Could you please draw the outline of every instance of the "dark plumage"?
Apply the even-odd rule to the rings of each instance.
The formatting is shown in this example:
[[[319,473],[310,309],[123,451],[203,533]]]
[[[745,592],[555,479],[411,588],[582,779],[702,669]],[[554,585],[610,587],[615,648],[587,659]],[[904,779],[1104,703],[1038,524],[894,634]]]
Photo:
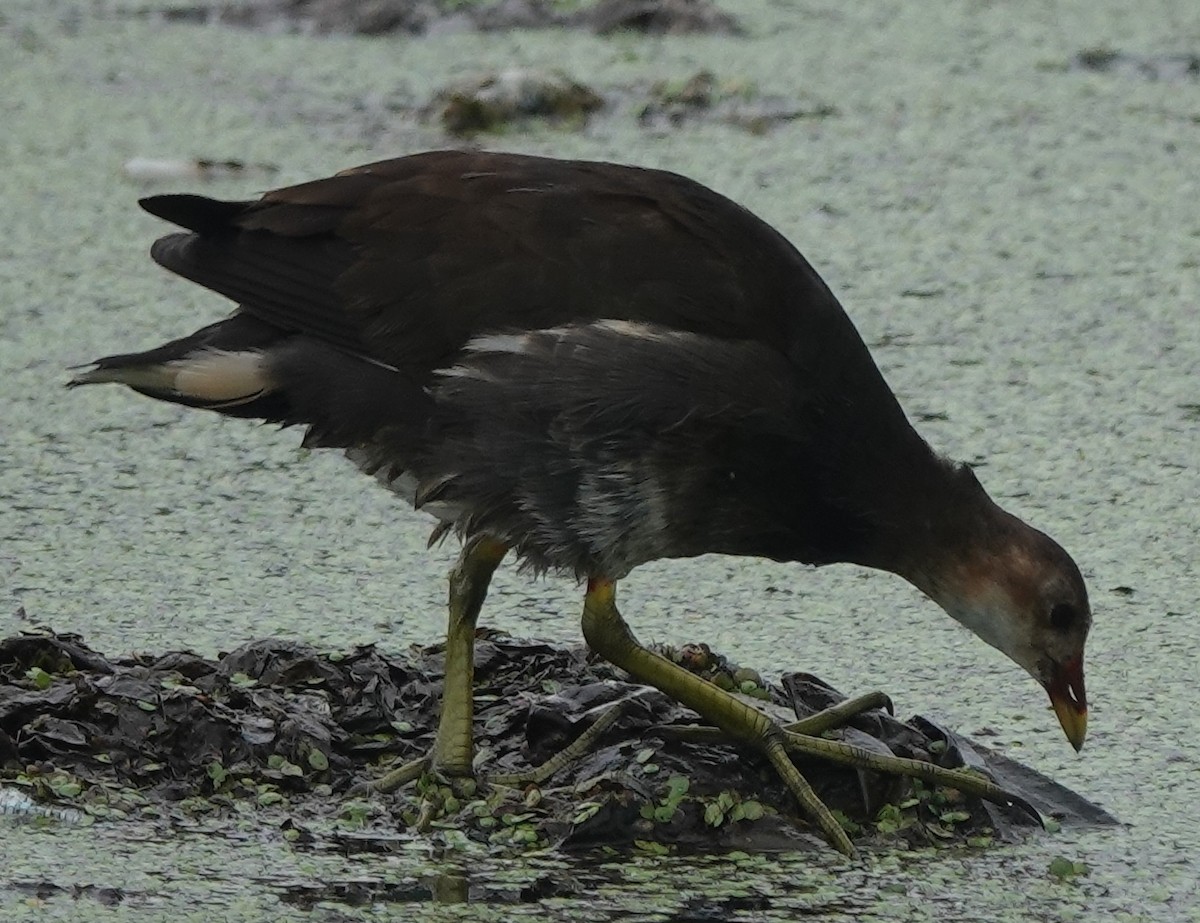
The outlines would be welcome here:
[[[837,300],[800,253],[761,219],[707,188],[674,174],[622,166],[490,153],[434,152],[381,162],[239,203],[176,194],[143,199],[145,209],[186,229],[154,243],[156,262],[239,303],[233,316],[155,350],[102,359],[72,383],[122,382],[154,398],[307,428],[306,445],[342,448],[355,462],[469,537],[486,537],[538,569],[561,569],[598,581],[615,581],[646,560],[716,552],[812,563],[853,562],[900,573],[1045,684],[1076,747],[1086,726],[1081,654],[1091,620],[1086,591],[1073,561],[1055,542],[994,505],[969,469],[938,457],[914,431]]]
[[[261,350],[265,387],[211,401],[172,386],[140,386],[150,396],[309,428],[306,445],[348,448],[364,466],[394,476],[408,470],[419,480],[418,497],[454,506],[463,527],[499,535],[535,566],[620,577],[645,560],[715,551],[821,563],[842,560],[881,564],[890,552],[884,512],[909,527],[898,506],[921,501],[874,474],[901,464],[913,485],[937,491],[952,473],[915,435],[843,310],[803,257],[774,230],[730,201],[680,176],[632,168],[491,154],[434,153],[395,160],[267,195],[258,203],[224,203],[186,195],[144,199],[147,210],[193,231],[158,240],[151,254],[163,266],[241,303],[234,317],[147,354],[100,360],[100,371],[214,350]],[[621,545],[637,545],[641,552],[622,556]],[[654,529],[652,513],[673,527]]]

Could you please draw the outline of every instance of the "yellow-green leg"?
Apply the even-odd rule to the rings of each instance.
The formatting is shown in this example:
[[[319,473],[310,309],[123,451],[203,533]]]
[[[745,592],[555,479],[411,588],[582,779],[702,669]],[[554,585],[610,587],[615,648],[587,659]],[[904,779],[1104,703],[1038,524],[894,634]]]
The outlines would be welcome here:
[[[485,535],[467,539],[449,578],[448,628],[445,649],[444,683],[439,722],[434,745],[430,753],[395,769],[366,787],[369,791],[392,792],[429,771],[436,771],[448,777],[468,777],[472,775],[473,747],[473,653],[476,624],[492,575],[508,550],[507,546]]]
[[[940,785],[948,785],[998,803],[1016,805],[1038,816],[1032,807],[974,773],[944,769],[927,762],[884,756],[865,749],[790,729],[794,727],[817,733],[828,717],[825,713],[786,728],[749,704],[640,645],[615,606],[615,583],[595,578],[589,581],[582,620],[584,637],[595,652],[639,680],[655,686],[731,736],[743,740],[763,752],[800,803],[802,810],[816,822],[832,845],[847,856],[855,853],[847,834],[793,764],[789,753],[803,754],[861,768],[912,776]]]
[[[594,578],[589,580],[582,621],[583,634],[591,649],[638,680],[653,685],[731,735],[752,744],[766,755],[800,803],[803,810],[816,821],[835,848],[847,855],[853,855],[854,849],[846,833],[791,762],[784,745],[784,733],[780,726],[763,713],[642,645],[638,642],[615,606],[615,582]]]
[[[894,714],[891,700],[886,694],[876,691],[847,700],[781,727],[785,732],[808,736],[816,736],[834,728],[845,726],[857,715],[884,707],[890,714]],[[659,732],[673,738],[695,742],[719,742],[728,736],[720,728],[696,725],[670,725],[659,728]]]
[[[541,785],[558,771],[588,753],[600,738],[620,719],[624,705],[617,703],[606,710],[577,738],[557,753],[538,766],[514,773],[492,775],[487,778],[490,783],[505,786]]]

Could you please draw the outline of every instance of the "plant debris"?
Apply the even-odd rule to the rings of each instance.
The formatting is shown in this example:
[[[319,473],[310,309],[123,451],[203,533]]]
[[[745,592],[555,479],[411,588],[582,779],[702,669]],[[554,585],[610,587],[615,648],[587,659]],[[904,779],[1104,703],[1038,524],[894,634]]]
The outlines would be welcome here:
[[[1172,82],[1200,80],[1200,53],[1135,54],[1121,51],[1106,45],[1082,49],[1069,62],[1070,69],[1119,74],[1151,81],[1165,81]]]
[[[286,31],[310,34],[352,34],[372,36],[396,34],[420,35],[434,32],[470,29],[481,31],[548,28],[583,28],[602,34],[626,31],[660,34],[706,33],[732,35],[742,31],[736,19],[707,0],[516,0],[312,0],[204,0],[161,7],[155,13],[168,20],[201,23],[219,23],[272,32]]]
[[[1063,882],[1072,881],[1079,877],[1088,875],[1090,871],[1086,863],[1057,855],[1049,864],[1047,871],[1053,877]]]
[[[736,19],[706,0],[601,0],[593,8],[576,14],[575,19],[588,25],[599,34],[608,34],[621,31],[635,31],[653,34],[678,34],[697,33],[731,35],[741,34],[742,30]]]
[[[637,113],[639,124],[656,128],[675,128],[692,121],[718,121],[742,128],[754,134],[763,134],[777,124],[802,119],[822,119],[838,115],[836,107],[801,93],[794,100],[778,96],[761,96],[751,82],[743,80],[720,80],[710,71],[702,70],[681,81],[659,81],[651,87]]]
[[[680,727],[694,725],[697,717],[657,690],[638,684],[582,648],[520,640],[481,630],[476,642],[475,733],[480,782],[425,777],[393,796],[348,797],[351,787],[380,776],[392,759],[425,755],[433,744],[442,685],[443,649],[434,645],[391,656],[367,645],[343,654],[324,654],[305,644],[277,639],[252,641],[212,661],[186,651],[108,659],[71,634],[31,633],[0,640],[0,780],[33,798],[99,818],[239,818],[260,811],[298,846],[316,839],[310,828],[323,824],[342,850],[386,850],[404,828],[419,823],[449,842],[473,840],[500,851],[546,848],[633,847],[653,852],[670,848],[763,851],[824,846],[798,817],[787,791],[762,759],[729,743],[690,741]],[[949,842],[979,848],[1036,827],[1026,815],[915,782],[813,762],[799,768],[859,842],[887,847]],[[857,716],[833,736],[881,751],[984,771],[1047,814],[1078,824],[1112,822],[1104,812],[1036,773],[917,717],[906,724],[877,709]],[[754,671],[738,668],[702,644],[663,652],[687,668],[770,708],[784,721],[814,713],[844,698],[817,678],[795,673],[768,687]],[[488,785],[487,775],[520,773],[551,758],[617,703],[621,715],[591,750],[538,785]]]
[[[478,132],[494,132],[535,120],[573,127],[581,127],[589,115],[604,106],[603,97],[562,73],[544,74],[520,68],[513,68],[499,73],[460,81],[438,92],[425,111],[426,117],[436,117],[450,135],[469,135]]]
[[[123,163],[122,173],[129,179],[142,182],[149,182],[190,180],[206,182],[250,175],[269,177],[278,172],[278,166],[273,164],[256,164],[234,159],[147,157],[134,157]]]

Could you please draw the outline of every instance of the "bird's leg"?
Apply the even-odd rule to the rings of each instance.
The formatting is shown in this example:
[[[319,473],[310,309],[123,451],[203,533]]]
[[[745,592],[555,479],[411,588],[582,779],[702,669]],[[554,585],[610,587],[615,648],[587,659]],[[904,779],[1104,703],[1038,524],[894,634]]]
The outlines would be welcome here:
[[[439,724],[432,756],[434,767],[449,776],[471,776],[474,752],[472,722],[473,711],[474,644],[476,625],[493,573],[508,550],[506,545],[485,536],[468,538],[449,577],[448,629],[445,653],[444,684]]]
[[[803,811],[816,822],[833,846],[848,856],[855,850],[845,831],[796,768],[789,754],[798,753],[860,768],[912,776],[937,785],[947,785],[998,803],[1015,805],[1039,817],[1030,805],[971,772],[945,769],[923,761],[884,756],[837,741],[787,730],[761,711],[638,643],[615,606],[615,585],[611,580],[589,579],[582,622],[584,636],[592,650],[642,682],[653,685],[732,736],[751,744],[766,756],[797,799]],[[800,723],[809,731],[820,725]]]
[[[448,628],[445,649],[444,683],[439,722],[434,745],[430,753],[393,770],[367,787],[372,791],[388,793],[432,770],[449,777],[468,777],[472,775],[473,747],[473,656],[476,624],[492,575],[508,550],[508,546],[486,536],[474,536],[467,539],[449,578]]]
[[[713,684],[641,645],[615,607],[615,582],[594,578],[589,580],[582,621],[583,634],[591,649],[638,680],[653,685],[731,735],[746,741],[762,751],[776,768],[807,814],[814,818],[835,848],[847,855],[853,854],[854,849],[846,833],[788,758],[782,728],[766,715]]]

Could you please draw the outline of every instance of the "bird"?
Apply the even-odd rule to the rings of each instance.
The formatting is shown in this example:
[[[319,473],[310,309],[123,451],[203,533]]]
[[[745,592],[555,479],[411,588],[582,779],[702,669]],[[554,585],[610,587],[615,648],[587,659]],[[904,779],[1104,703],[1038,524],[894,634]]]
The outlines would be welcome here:
[[[99,358],[68,384],[118,383],[157,400],[304,429],[303,445],[341,450],[353,463],[460,537],[463,548],[450,574],[445,686],[433,750],[389,775],[387,789],[430,769],[452,778],[472,775],[472,675],[474,631],[492,574],[508,553],[530,571],[566,573],[585,583],[582,632],[592,652],[672,697],[768,760],[834,847],[850,855],[854,845],[794,765],[797,753],[954,783],[999,801],[1018,800],[972,775],[895,757],[883,767],[877,754],[786,727],[640,643],[616,606],[616,584],[644,562],[715,553],[818,566],[845,563],[896,573],[1042,685],[1069,742],[1079,750],[1088,729],[1083,657],[1093,615],[1079,567],[1057,542],[996,504],[969,466],[944,457],[916,432],[840,302],[800,251],[766,221],[701,183],[665,170],[501,152],[442,150],[379,161],[237,202],[189,194],[154,195],[139,201],[144,210],[182,229],[155,241],[150,254],[157,264],[236,303],[231,315],[156,348]]]

